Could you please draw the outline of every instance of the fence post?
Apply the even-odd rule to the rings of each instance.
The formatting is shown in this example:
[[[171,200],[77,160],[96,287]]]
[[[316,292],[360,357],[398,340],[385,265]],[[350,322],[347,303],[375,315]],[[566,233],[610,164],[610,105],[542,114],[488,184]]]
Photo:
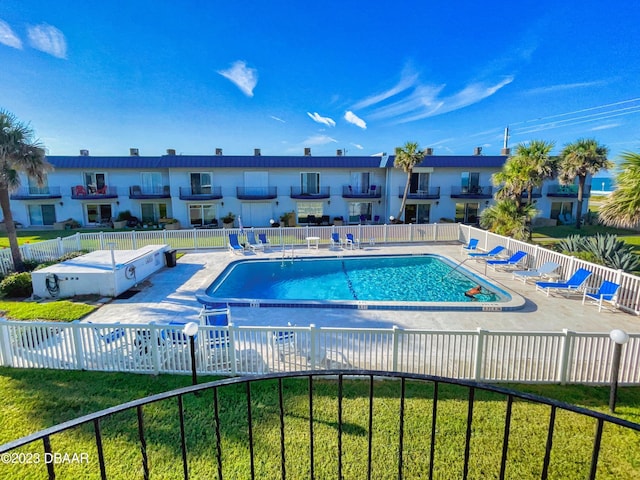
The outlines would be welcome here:
[[[164,229],[162,230],[163,238],[163,244],[167,244],[167,233],[166,229]]]
[[[81,245],[80,232],[78,232],[75,234],[76,242],[76,249],[77,251],[81,251]]]
[[[136,230],[132,230],[132,249],[135,250],[137,249],[137,245]]]
[[[561,385],[566,385],[569,374],[569,354],[573,343],[573,339],[575,332],[570,331],[567,329],[563,329],[563,335],[560,347],[560,364],[558,368],[558,379]]]
[[[167,347],[164,345],[160,345],[158,328],[156,328],[155,322],[151,321],[149,325],[151,336],[151,346],[150,344],[154,372],[156,375],[160,373],[160,348]]]
[[[100,250],[104,250],[104,232],[100,231],[99,233],[100,249]]]
[[[28,260],[32,260],[30,244],[26,243],[28,244],[24,244],[21,249],[24,250],[23,255],[22,253],[23,258]]]
[[[398,355],[399,341],[399,337],[401,330],[397,325],[394,325],[392,331],[392,338],[393,342],[392,353],[392,371],[398,371]]]
[[[433,232],[434,232],[433,236],[433,240],[435,243],[438,239],[438,223],[434,223],[433,226]]]
[[[58,257],[62,257],[64,254],[64,246],[61,237],[57,237],[58,251]]]
[[[8,326],[6,319],[2,318],[0,320],[0,353],[2,357],[2,362],[3,366],[9,367],[13,367],[13,356],[10,339],[10,334]]]
[[[85,370],[85,362],[83,345],[82,338],[82,330],[80,324],[78,320],[74,320],[71,324],[71,329],[75,353],[76,363],[76,368],[80,370]]]
[[[484,352],[484,339],[488,331],[478,327],[477,330],[478,334],[478,338],[476,344],[476,348],[474,362],[474,380],[479,382],[482,378],[482,360]]]
[[[310,329],[310,356],[311,370],[316,370],[316,325],[311,323],[309,327]]]
[[[386,224],[387,223],[383,224],[383,243],[387,244],[387,229],[388,225]]]
[[[194,250],[196,250],[198,249],[197,236],[197,231],[194,227],[192,231],[193,233],[193,246]]]
[[[231,375],[236,376],[237,374],[236,354],[235,343],[235,339],[237,328],[233,323],[229,323],[228,327],[229,337],[229,342],[228,347]],[[255,371],[250,373],[256,373]]]

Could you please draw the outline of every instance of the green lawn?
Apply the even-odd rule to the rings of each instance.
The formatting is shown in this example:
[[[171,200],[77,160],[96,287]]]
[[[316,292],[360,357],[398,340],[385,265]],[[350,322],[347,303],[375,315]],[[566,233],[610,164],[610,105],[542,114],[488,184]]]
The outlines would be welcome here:
[[[98,307],[83,303],[60,300],[60,301],[42,303],[18,301],[0,301],[0,310],[1,314],[11,320],[38,320],[67,322],[80,319],[90,313]]]
[[[1,417],[0,443],[79,416],[138,398],[191,384],[188,376],[151,376],[113,373],[12,369],[0,368]],[[550,411],[549,407],[517,401],[513,409],[507,478],[540,478]],[[467,413],[467,391],[458,387],[442,386],[439,393],[434,478],[461,478]],[[477,391],[474,411],[469,479],[498,478],[506,402],[498,395]],[[396,479],[399,437],[400,381],[379,381],[374,385],[373,459],[374,479]],[[180,440],[176,400],[170,400],[144,408],[147,448],[152,478],[177,478],[182,476]],[[579,479],[587,477],[595,423],[580,416],[558,411],[548,478]],[[221,440],[224,478],[249,478],[249,448],[245,386],[233,386],[219,392]],[[280,478],[278,399],[275,381],[251,384],[256,478]],[[404,434],[404,478],[426,478],[431,431],[432,387],[407,381]],[[366,478],[368,417],[368,381],[345,380],[343,395],[343,478]],[[309,479],[309,417],[308,384],[305,380],[284,380],[285,441],[287,478]],[[338,389],[335,381],[324,380],[314,382],[313,403],[316,478],[337,478],[338,425],[337,406]],[[191,478],[216,478],[215,449],[211,394],[184,397],[185,425]],[[141,478],[139,446],[134,412],[116,415],[101,423],[108,478],[120,479]],[[598,473],[598,479],[640,478],[640,435],[605,426]],[[89,465],[63,465],[57,470],[58,478],[95,478],[100,475],[90,427],[52,438],[54,452],[88,452]],[[544,395],[602,411],[607,412],[608,389],[603,387],[518,385],[518,389]],[[640,388],[622,388],[619,392],[618,410],[620,417],[640,422]],[[44,465],[13,466],[0,464],[0,478],[44,478]],[[40,444],[21,452],[42,451]]]

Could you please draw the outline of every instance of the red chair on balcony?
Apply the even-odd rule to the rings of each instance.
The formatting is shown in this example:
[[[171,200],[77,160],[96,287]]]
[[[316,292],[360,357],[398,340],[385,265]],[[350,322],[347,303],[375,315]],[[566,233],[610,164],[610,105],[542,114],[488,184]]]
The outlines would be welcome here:
[[[107,186],[105,185],[97,189],[96,193],[102,195],[106,195],[107,193]]]
[[[79,196],[81,195],[83,196],[87,194],[85,187],[81,185],[76,185],[78,186],[74,187],[74,194]]]

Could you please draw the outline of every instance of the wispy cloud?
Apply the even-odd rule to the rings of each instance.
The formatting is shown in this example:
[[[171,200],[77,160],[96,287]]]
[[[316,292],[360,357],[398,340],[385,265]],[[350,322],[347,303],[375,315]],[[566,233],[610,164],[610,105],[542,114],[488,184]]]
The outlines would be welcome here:
[[[53,26],[45,24],[33,26],[28,27],[28,35],[31,46],[36,49],[58,58],[65,59],[67,54],[67,45],[65,36],[60,30]]]
[[[351,143],[349,144],[360,150],[362,150],[365,148],[362,145],[354,143]]]
[[[272,119],[282,123],[286,123],[286,121],[278,117],[271,115],[270,114],[270,118],[272,118]]]
[[[575,89],[606,85],[608,82],[604,80],[598,80],[600,81],[583,82],[579,82],[567,84],[562,84],[552,85],[544,87],[540,87],[527,90],[522,93],[529,95],[534,95],[566,91]]]
[[[344,116],[344,119],[348,122],[364,130],[365,129],[367,128],[366,122],[362,119],[360,118],[351,111],[347,111]]]
[[[481,101],[490,96],[514,80],[514,76],[507,76],[498,81],[490,82],[477,82],[471,83],[459,91],[448,95],[444,95],[446,84],[432,85],[420,83],[417,74],[407,73],[405,69],[399,82],[389,90],[366,98],[353,105],[353,110],[368,108],[373,108],[368,116],[373,119],[390,119],[399,124],[406,123],[438,115],[457,110]]]
[[[18,49],[22,49],[22,42],[18,36],[14,33],[9,24],[2,20],[0,20],[0,43],[10,47]]]
[[[252,68],[247,67],[246,62],[242,61],[236,61],[229,69],[216,72],[229,80],[237,86],[243,93],[249,97],[253,97],[253,92],[258,80],[257,70]]]
[[[335,127],[336,123],[334,120],[328,117],[323,117],[316,112],[313,113],[307,112],[307,115],[314,121],[318,123],[326,125],[326,126]]]
[[[308,146],[321,145],[325,145],[331,143],[337,143],[339,142],[335,139],[326,135],[316,135],[306,138],[303,143]]]
[[[609,123],[611,124],[606,124],[598,126],[591,128],[591,131],[595,131],[608,129],[615,128],[621,125],[620,123]]]

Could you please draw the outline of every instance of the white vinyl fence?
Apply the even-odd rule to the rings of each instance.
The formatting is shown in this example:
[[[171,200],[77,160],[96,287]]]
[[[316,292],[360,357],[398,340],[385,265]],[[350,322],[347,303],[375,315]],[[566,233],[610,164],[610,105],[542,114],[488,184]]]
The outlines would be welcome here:
[[[586,287],[597,288],[605,279],[620,285],[617,301],[620,308],[626,311],[640,315],[640,277],[629,273],[589,262],[570,256],[559,253],[541,246],[520,241],[494,234],[485,230],[466,225],[460,225],[461,241],[467,243],[471,237],[479,239],[479,248],[483,250],[490,250],[498,245],[502,245],[511,253],[520,250],[527,252],[528,266],[535,269],[546,262],[552,261],[559,264],[562,278],[569,278],[578,268],[585,268],[593,273],[588,279]]]
[[[424,374],[492,382],[605,384],[610,382],[613,343],[607,333],[545,332],[441,331],[406,330],[396,327],[389,329],[359,329],[303,327],[231,327],[201,327],[194,340],[197,372],[201,374],[221,374],[230,375],[325,369],[367,369]],[[75,369],[142,373],[191,373],[190,343],[179,325],[142,325],[35,322],[4,321],[0,322],[0,362],[5,366],[25,368]],[[628,343],[622,347],[619,383],[629,385],[640,385],[640,334],[632,334]]]

